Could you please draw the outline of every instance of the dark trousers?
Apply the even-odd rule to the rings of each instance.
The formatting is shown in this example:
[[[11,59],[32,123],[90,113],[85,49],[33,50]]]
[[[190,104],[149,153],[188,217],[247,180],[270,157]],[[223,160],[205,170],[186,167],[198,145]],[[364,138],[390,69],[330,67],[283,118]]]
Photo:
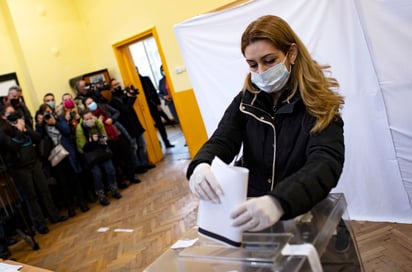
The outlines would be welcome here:
[[[56,177],[60,189],[61,195],[65,204],[66,208],[73,208],[75,199],[80,202],[85,202],[85,196],[82,184],[81,185],[81,180],[75,172],[71,165],[68,157],[64,158],[58,165],[52,168],[52,172],[54,177]]]
[[[124,175],[128,179],[134,177],[134,173],[137,166],[137,162],[135,150],[133,149],[131,143],[122,133],[116,141],[109,141],[108,143],[113,153],[112,161],[117,171]],[[134,154],[134,158],[130,157]],[[118,174],[119,178],[122,177]],[[118,180],[119,182],[122,180]]]
[[[106,175],[107,181],[107,182],[110,189],[117,188],[117,185],[116,172],[111,158],[100,163],[93,165],[90,170],[93,177],[94,189],[98,196],[100,194],[104,191],[103,176],[103,170]]]
[[[169,109],[173,117],[175,123],[179,123],[178,117],[177,114],[173,101],[169,101],[165,100],[165,104]]]
[[[160,114],[157,110],[152,109],[151,111],[150,109],[151,115],[160,134],[163,142],[165,146],[171,145],[170,144],[165,127],[161,119]]]
[[[146,143],[143,132],[137,139],[136,137],[136,146],[135,151],[137,159],[137,166],[144,166],[148,164],[147,153],[147,147]]]
[[[51,196],[47,181],[44,175],[40,161],[36,161],[35,163],[22,167],[9,169],[10,176],[12,177],[17,187],[20,191],[25,201],[33,224],[36,228],[38,227],[45,226],[47,223],[43,214],[39,201],[41,201],[49,216],[53,220],[57,221],[59,216],[58,210],[55,206]]]

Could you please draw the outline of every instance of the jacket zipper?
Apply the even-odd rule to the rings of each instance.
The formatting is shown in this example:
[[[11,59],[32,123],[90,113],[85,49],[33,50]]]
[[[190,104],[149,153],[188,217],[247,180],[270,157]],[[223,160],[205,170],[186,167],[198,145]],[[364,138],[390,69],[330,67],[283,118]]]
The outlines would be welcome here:
[[[271,191],[273,191],[274,187],[275,168],[276,154],[276,130],[274,125],[274,121],[275,117],[270,117],[272,118],[272,122],[270,122],[264,121],[264,119],[249,112],[244,109],[243,102],[241,102],[239,106],[239,110],[245,114],[252,116],[254,118],[258,121],[269,125],[272,127],[274,136],[273,143],[273,152],[272,169],[271,186]],[[255,107],[251,105],[250,105],[248,106]],[[261,109],[258,110],[262,111]]]

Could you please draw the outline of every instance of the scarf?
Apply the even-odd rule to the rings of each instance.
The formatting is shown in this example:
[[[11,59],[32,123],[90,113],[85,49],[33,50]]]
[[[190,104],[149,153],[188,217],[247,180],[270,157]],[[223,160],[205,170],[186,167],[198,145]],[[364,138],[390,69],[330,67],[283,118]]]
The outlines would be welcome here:
[[[109,118],[107,114],[99,108],[97,108],[93,113],[95,116],[99,118],[101,116],[103,116],[103,122],[105,130],[107,134],[108,139],[112,141],[117,141],[119,137],[119,132],[115,126],[114,127],[113,123],[110,125],[108,125],[104,122]]]

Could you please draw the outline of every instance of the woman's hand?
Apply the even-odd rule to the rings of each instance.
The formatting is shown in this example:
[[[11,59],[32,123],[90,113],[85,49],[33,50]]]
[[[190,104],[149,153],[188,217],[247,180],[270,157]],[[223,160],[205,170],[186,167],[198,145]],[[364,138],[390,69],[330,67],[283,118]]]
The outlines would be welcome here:
[[[243,231],[259,231],[269,227],[276,223],[280,219],[284,212],[278,201],[272,196],[267,195],[262,197],[252,198],[239,205],[231,214],[231,218],[234,219],[233,226],[238,227]]]
[[[210,165],[206,163],[201,163],[197,165],[192,174],[189,181],[189,185],[191,190],[194,195],[203,200],[207,200],[216,203],[220,203],[219,195],[223,195],[223,191],[220,185],[216,179],[210,168]]]

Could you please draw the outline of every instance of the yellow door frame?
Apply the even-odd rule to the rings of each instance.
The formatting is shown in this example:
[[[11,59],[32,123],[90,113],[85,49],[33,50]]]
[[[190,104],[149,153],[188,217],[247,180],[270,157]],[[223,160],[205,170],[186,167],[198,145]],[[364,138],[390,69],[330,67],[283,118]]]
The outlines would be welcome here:
[[[147,102],[143,90],[129,47],[130,45],[149,37],[154,37],[162,63],[165,64],[165,58],[160,46],[158,35],[156,29],[153,27],[139,34],[128,38],[113,45],[112,46],[119,68],[122,78],[124,86],[128,86],[133,85],[139,89],[140,93],[137,97],[134,107],[139,119],[146,131],[144,135],[147,145],[148,160],[154,164],[163,159],[164,155],[157,134],[152,117],[151,117]]]

